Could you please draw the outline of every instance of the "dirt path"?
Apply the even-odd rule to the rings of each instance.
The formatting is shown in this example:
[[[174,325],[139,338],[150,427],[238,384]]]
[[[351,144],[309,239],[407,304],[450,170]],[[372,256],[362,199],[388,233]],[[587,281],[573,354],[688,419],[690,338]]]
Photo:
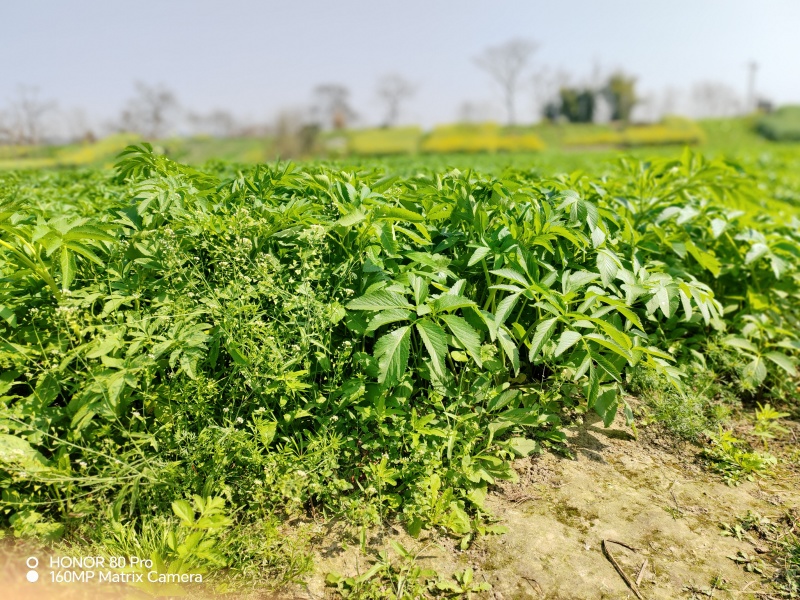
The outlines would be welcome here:
[[[758,553],[752,543],[721,535],[720,523],[729,523],[751,511],[776,519],[787,509],[800,507],[800,487],[795,477],[781,477],[729,487],[699,466],[693,458],[696,448],[666,449],[653,439],[634,440],[630,431],[618,422],[608,430],[597,423],[570,428],[569,435],[575,456],[573,460],[548,453],[517,463],[521,482],[505,486],[491,495],[487,505],[510,531],[504,535],[484,537],[462,553],[449,540],[415,541],[398,534],[390,535],[414,551],[422,551],[419,562],[445,573],[471,566],[478,581],[489,581],[493,589],[485,597],[493,599],[609,599],[636,598],[600,548],[603,540],[617,540],[637,550],[610,543],[608,549],[631,580],[637,580],[643,561],[648,561],[638,587],[645,600],[687,598],[756,598],[758,592],[769,592],[758,574],[750,574],[728,557],[741,551],[752,557]],[[370,563],[352,548],[317,558],[318,573],[305,592],[314,598],[330,597],[320,577],[332,570],[352,575],[365,572]],[[389,537],[380,541],[388,547]]]

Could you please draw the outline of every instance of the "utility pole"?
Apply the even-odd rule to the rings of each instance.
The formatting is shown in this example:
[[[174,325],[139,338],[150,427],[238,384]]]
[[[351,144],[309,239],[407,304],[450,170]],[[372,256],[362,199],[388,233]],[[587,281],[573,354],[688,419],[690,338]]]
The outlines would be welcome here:
[[[756,99],[755,86],[756,74],[758,69],[758,65],[754,60],[747,64],[748,72],[747,108],[746,112],[754,112],[756,109]]]

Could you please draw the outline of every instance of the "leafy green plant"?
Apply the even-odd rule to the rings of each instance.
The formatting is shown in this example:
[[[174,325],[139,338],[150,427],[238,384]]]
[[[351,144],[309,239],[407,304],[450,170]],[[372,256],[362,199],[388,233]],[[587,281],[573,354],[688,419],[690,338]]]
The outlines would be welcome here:
[[[458,597],[471,598],[474,593],[489,591],[492,587],[486,582],[478,583],[474,581],[474,571],[470,568],[453,573],[449,578],[431,569],[424,569],[417,562],[420,553],[412,553],[398,542],[392,541],[391,546],[398,559],[393,559],[387,550],[378,552],[371,567],[364,573],[354,577],[347,577],[337,573],[327,573],[326,583],[336,589],[342,597],[403,599],[424,598]]]
[[[755,414],[755,424],[753,430],[753,434],[761,438],[766,449],[768,440],[774,439],[776,433],[788,433],[787,429],[778,424],[778,420],[791,416],[788,413],[776,411],[768,402],[764,405],[759,404]]]
[[[729,485],[737,484],[743,479],[752,480],[755,475],[762,475],[768,473],[771,467],[777,463],[777,459],[770,454],[742,449],[743,442],[734,436],[732,432],[722,430],[721,426],[718,432],[705,432],[710,441],[710,447],[704,448],[702,454],[708,461],[712,469],[719,473]]]
[[[125,149],[113,175],[101,171],[0,174],[0,524],[24,535],[72,538],[99,521],[117,522],[125,542],[155,548],[178,564],[186,540],[185,565],[201,547],[223,560],[203,564],[240,577],[249,561],[264,565],[260,576],[292,581],[309,569],[307,545],[280,542],[280,524],[298,516],[343,517],[360,528],[399,519],[413,536],[432,528],[460,538],[463,547],[495,528],[484,501],[494,484],[515,478],[514,460],[566,444],[563,421],[593,410],[609,427],[619,414],[635,427],[628,394],[640,381],[656,381],[665,401],[650,408],[665,418],[681,418],[683,436],[713,423],[713,408],[734,394],[782,394],[785,405],[796,405],[796,361],[800,346],[800,222],[784,216],[800,186],[788,174],[776,184],[755,178],[738,166],[687,151],[678,158],[643,162],[626,159],[602,178],[580,174],[545,177],[524,169],[493,175],[464,170],[311,164],[239,167],[218,162],[195,170],[140,144]],[[719,433],[707,453],[730,481],[767,470],[771,457],[745,450],[730,434]],[[231,506],[224,529],[194,530],[218,499]],[[714,398],[692,398],[697,382],[713,381]],[[111,529],[99,528],[95,543],[117,544]],[[173,546],[153,533],[158,526],[175,533]],[[255,531],[273,540],[258,550]],[[471,590],[466,573],[452,585]]]

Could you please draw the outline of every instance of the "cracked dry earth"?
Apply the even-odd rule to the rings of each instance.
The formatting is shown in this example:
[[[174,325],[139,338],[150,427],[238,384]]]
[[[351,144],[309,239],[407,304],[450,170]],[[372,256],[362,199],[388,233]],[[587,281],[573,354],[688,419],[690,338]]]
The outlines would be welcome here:
[[[389,539],[398,539],[408,549],[421,552],[419,562],[445,573],[471,566],[477,581],[488,581],[493,587],[484,597],[494,599],[620,599],[636,597],[601,549],[602,540],[622,541],[627,547],[609,542],[608,549],[621,568],[634,583],[639,578],[639,591],[643,599],[716,598],[762,598],[771,592],[770,585],[729,558],[741,550],[749,555],[765,550],[750,543],[721,535],[720,523],[729,523],[751,511],[776,519],[788,509],[800,507],[800,488],[796,472],[783,472],[771,478],[730,487],[695,461],[696,448],[660,446],[658,438],[634,440],[630,430],[618,421],[607,430],[599,423],[591,423],[568,430],[575,458],[571,459],[548,453],[516,463],[521,482],[504,486],[489,496],[488,507],[510,531],[504,535],[485,536],[463,553],[449,540],[412,540],[397,532],[375,541],[377,547],[388,547]],[[322,584],[323,573],[332,570],[352,576],[367,569],[369,564],[356,548],[316,560],[318,575],[298,597],[332,598]]]

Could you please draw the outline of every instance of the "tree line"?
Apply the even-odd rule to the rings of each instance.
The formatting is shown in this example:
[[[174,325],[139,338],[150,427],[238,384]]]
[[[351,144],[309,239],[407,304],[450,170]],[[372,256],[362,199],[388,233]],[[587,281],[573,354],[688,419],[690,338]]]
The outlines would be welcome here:
[[[635,108],[649,105],[652,113],[676,113],[675,90],[666,89],[660,100],[638,93],[636,77],[619,70],[602,75],[597,68],[592,76],[576,83],[568,72],[551,70],[534,62],[539,45],[533,40],[520,38],[487,48],[472,60],[494,85],[494,92],[502,104],[506,125],[518,125],[520,95],[531,90],[536,114],[545,120],[581,123],[599,121],[630,122]],[[225,108],[201,113],[183,107],[174,91],[165,85],[136,82],[133,93],[115,118],[103,124],[101,133],[124,131],[136,133],[147,139],[156,139],[177,133],[186,135],[201,133],[217,137],[272,136],[290,138],[301,147],[320,131],[345,129],[364,122],[353,105],[349,88],[342,83],[328,82],[313,87],[308,105],[281,111],[270,124],[244,121]],[[0,143],[26,145],[63,140],[94,139],[96,127],[81,111],[60,112],[54,100],[42,99],[35,88],[20,86],[15,97],[0,105]],[[401,122],[419,86],[405,75],[390,73],[376,81],[374,95],[382,110],[381,127],[392,127]],[[713,82],[700,82],[692,88],[689,99],[694,116],[728,116],[739,113],[746,107],[735,90],[726,85]],[[487,113],[474,103],[465,102],[459,120],[481,120]]]

